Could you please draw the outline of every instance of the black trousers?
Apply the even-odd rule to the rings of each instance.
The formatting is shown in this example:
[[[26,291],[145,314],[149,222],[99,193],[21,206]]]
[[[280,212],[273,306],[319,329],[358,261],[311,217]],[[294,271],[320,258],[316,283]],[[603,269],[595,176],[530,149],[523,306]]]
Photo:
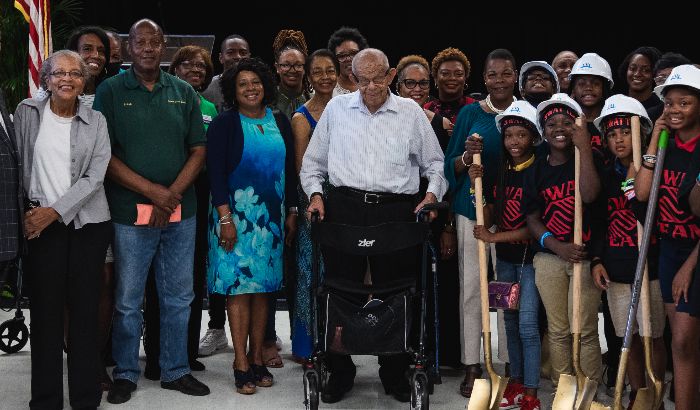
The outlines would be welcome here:
[[[98,384],[99,367],[97,333],[99,288],[106,251],[112,232],[111,222],[88,224],[76,230],[72,223],[67,226],[55,221],[45,229],[38,238],[28,241],[29,252],[24,265],[30,291],[31,342],[31,399],[29,406],[33,409],[63,409],[63,363],[64,307],[66,305],[70,316],[68,332],[68,357],[67,362],[70,405],[74,408],[98,407],[101,400],[101,391]]]
[[[370,266],[373,285],[378,285],[409,276],[418,277],[420,254],[417,248],[405,249],[386,254],[369,257],[350,255],[325,246],[323,252],[327,278],[341,278],[363,283],[368,261]],[[345,194],[341,191],[335,189],[330,191],[325,203],[326,221],[359,226],[370,226],[388,222],[408,222],[415,221],[414,208],[416,203],[412,200],[379,204],[368,204],[356,197]],[[402,377],[410,362],[408,354],[379,356],[379,364],[391,378]],[[328,365],[331,372],[349,372],[354,365],[349,355],[328,354]]]
[[[203,300],[206,290],[206,261],[208,249],[208,240],[207,236],[208,228],[209,196],[210,192],[208,178],[206,171],[202,171],[195,182],[195,189],[197,201],[195,244],[193,271],[194,298],[190,305],[190,316],[188,324],[188,358],[190,363],[197,359],[203,306]],[[154,270],[150,269],[146,285],[146,299],[144,316],[146,327],[144,348],[148,365],[158,367],[160,352],[160,312]],[[224,312],[225,310],[225,297],[224,299]],[[223,329],[223,318],[221,326]]]

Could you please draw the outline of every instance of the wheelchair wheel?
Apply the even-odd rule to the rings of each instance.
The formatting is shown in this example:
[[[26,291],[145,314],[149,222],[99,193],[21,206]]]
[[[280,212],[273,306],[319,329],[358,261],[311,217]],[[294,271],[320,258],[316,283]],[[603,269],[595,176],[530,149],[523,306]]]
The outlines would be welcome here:
[[[423,372],[415,374],[412,380],[411,391],[410,405],[412,410],[429,410],[429,399],[428,384],[427,375]]]
[[[15,353],[21,350],[27,343],[29,336],[29,332],[27,327],[24,322],[24,317],[19,318],[14,318],[0,324],[0,350],[9,354]]]
[[[319,376],[317,372],[313,370],[309,371],[305,371],[304,376],[304,389],[305,397],[304,402],[306,410],[317,410],[319,406]]]

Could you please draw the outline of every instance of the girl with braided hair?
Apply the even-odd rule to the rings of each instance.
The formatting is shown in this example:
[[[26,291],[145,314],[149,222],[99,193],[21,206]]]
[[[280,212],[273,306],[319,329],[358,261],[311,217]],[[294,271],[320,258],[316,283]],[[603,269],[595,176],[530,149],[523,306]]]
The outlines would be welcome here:
[[[309,99],[309,87],[304,68],[308,54],[308,50],[304,35],[301,31],[286,29],[279,31],[273,43],[273,50],[275,57],[275,65],[278,76],[279,74],[278,96],[272,107],[290,118],[295,111]]]

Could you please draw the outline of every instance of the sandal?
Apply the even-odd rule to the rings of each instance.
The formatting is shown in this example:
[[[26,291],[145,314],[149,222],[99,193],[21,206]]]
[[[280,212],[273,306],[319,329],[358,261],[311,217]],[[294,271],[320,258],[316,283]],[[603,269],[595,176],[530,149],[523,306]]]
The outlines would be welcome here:
[[[283,368],[284,364],[282,359],[278,352],[275,352],[272,356],[266,359],[264,358],[263,360],[264,366],[271,368]]]
[[[248,395],[252,394],[256,392],[256,384],[255,382],[256,378],[252,370],[252,366],[246,371],[234,369],[234,375],[235,385],[238,393]]]
[[[473,388],[475,379],[479,378],[483,372],[481,368],[480,364],[474,364],[466,367],[466,373],[464,379],[460,385],[460,393],[463,397],[470,398],[472,393]]]
[[[266,366],[262,365],[251,364],[250,366],[253,372],[255,380],[255,384],[259,387],[271,387],[273,384],[273,375],[269,371]]]

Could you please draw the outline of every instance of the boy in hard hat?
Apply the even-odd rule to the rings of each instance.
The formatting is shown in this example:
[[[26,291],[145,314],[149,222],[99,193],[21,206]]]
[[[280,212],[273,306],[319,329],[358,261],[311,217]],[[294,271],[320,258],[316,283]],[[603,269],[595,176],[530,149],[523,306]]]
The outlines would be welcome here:
[[[603,197],[607,205],[605,215],[606,227],[601,256],[592,258],[591,271],[594,282],[599,289],[605,291],[616,336],[622,338],[625,334],[638,254],[637,220],[643,221],[643,217],[637,217],[634,211],[639,210],[644,213],[647,204],[639,204],[635,197],[633,176],[636,172],[633,166],[632,135],[631,117],[637,115],[640,119],[642,132],[645,137],[651,132],[652,124],[643,105],[636,99],[620,94],[608,98],[601,113],[594,123],[606,140],[608,150],[614,157],[605,168],[601,180]],[[653,340],[654,373],[663,375],[665,371],[666,354],[663,338],[665,316],[658,278],[658,247],[652,244],[647,257],[651,318],[651,329],[643,329],[644,336],[650,336]],[[645,385],[644,359],[641,338],[636,334],[642,319],[642,310],[638,308],[636,321],[633,325],[633,336],[627,368],[627,375],[631,390],[629,395],[630,405],[634,402],[637,390]]]

